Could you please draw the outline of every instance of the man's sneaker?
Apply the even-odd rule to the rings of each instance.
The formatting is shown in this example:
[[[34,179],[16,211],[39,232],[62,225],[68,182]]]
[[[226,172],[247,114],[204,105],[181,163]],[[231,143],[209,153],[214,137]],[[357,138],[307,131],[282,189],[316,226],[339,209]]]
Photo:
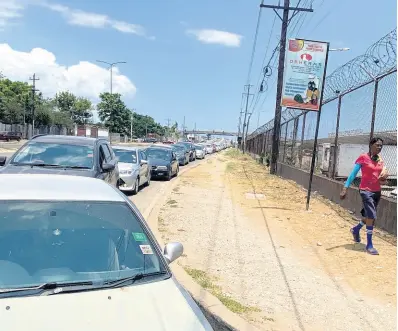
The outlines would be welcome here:
[[[354,242],[359,243],[361,242],[360,233],[360,231],[358,230],[353,229],[355,228],[351,228],[350,231],[352,233]]]
[[[373,255],[379,255],[378,251],[374,248],[373,247],[369,247],[369,249],[367,246],[366,251],[367,253]]]

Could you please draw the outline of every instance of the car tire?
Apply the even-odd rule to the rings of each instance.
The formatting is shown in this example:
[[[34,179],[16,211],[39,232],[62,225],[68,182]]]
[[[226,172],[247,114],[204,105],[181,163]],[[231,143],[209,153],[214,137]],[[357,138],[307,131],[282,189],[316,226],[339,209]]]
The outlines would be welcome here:
[[[145,184],[146,187],[150,186],[151,177],[150,172],[147,176],[147,180]]]
[[[139,184],[140,186],[139,181],[140,183],[139,178],[138,176],[135,182],[135,185],[133,191],[132,190],[133,195],[136,195],[138,193],[139,189]]]
[[[166,178],[168,182],[169,181],[172,179],[173,175],[172,176],[172,171],[171,168]]]
[[[179,173],[179,166],[177,166],[176,172],[174,177],[177,177]]]

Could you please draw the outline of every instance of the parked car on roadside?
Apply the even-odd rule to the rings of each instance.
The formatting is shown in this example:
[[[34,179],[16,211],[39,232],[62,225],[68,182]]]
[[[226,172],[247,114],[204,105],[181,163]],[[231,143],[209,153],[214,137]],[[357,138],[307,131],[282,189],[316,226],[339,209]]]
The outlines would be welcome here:
[[[206,154],[212,154],[213,152],[213,148],[211,144],[206,144],[205,146]]]
[[[206,152],[204,146],[200,145],[194,145],[195,147],[196,158],[199,159],[204,159],[206,154]]]
[[[186,147],[187,146],[174,144],[172,147],[173,149],[176,154],[177,159],[179,163],[179,165],[183,166],[189,164],[190,152]]]
[[[173,176],[177,176],[179,172],[179,166],[176,155],[172,148],[167,146],[152,146],[145,150],[146,154],[151,165],[151,174],[152,178],[159,177],[163,177],[170,181]]]
[[[186,147],[190,152],[190,158],[189,160],[190,162],[195,161],[196,157],[195,149],[194,144],[193,144],[190,142],[178,142],[178,143],[174,145],[182,145]]]
[[[6,141],[10,141],[14,140],[19,141],[22,139],[22,133],[20,132],[16,132],[6,131],[4,132],[0,132],[0,140]]]
[[[76,176],[59,176],[51,174],[32,175],[28,174],[4,174],[0,184],[8,189],[0,190],[0,214],[7,217],[0,217],[0,302],[4,308],[0,310],[2,330],[28,330],[32,331],[53,330],[85,330],[110,331],[117,325],[136,330],[165,331],[212,331],[212,327],[188,292],[178,283],[169,266],[184,253],[182,243],[168,242],[162,250],[143,217],[134,204],[117,189],[99,180]],[[23,313],[23,318],[12,311]],[[66,311],[71,318],[65,318]]]
[[[6,157],[0,157],[0,176],[3,174],[15,174],[19,173],[71,175],[98,178],[103,180],[114,186],[118,186],[119,176],[118,162],[114,153],[108,141],[102,138],[93,138],[74,136],[48,135],[37,135],[27,142],[18,150],[14,154],[8,161]]]
[[[137,194],[141,185],[149,186],[151,178],[151,169],[148,163],[147,157],[144,149],[119,145],[113,145],[112,148],[115,154],[118,161],[119,173],[120,174],[119,187],[120,190],[126,192],[132,192],[133,194]]]

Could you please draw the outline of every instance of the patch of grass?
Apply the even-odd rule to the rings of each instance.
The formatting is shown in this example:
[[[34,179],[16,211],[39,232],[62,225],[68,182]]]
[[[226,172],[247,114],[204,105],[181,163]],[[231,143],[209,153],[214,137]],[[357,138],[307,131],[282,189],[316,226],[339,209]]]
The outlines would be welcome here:
[[[231,148],[224,152],[224,155],[229,157],[236,158],[242,155],[242,152],[239,150],[235,148]]]
[[[230,172],[236,169],[236,164],[233,162],[228,162],[226,166],[226,171],[229,172]]]
[[[235,313],[241,314],[253,312],[260,312],[261,310],[255,307],[246,306],[231,298],[224,293],[223,293],[219,285],[214,284],[213,279],[209,276],[204,271],[197,269],[191,268],[184,266],[185,271],[203,288],[207,290],[220,300],[228,309]]]

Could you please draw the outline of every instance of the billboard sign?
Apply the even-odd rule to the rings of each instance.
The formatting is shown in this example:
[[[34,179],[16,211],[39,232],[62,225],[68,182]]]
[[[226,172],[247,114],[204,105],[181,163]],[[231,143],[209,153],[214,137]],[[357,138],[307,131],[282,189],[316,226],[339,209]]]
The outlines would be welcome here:
[[[289,39],[286,51],[281,106],[306,110],[318,111],[320,107],[326,64],[328,49],[328,42],[313,41],[298,39]]]

